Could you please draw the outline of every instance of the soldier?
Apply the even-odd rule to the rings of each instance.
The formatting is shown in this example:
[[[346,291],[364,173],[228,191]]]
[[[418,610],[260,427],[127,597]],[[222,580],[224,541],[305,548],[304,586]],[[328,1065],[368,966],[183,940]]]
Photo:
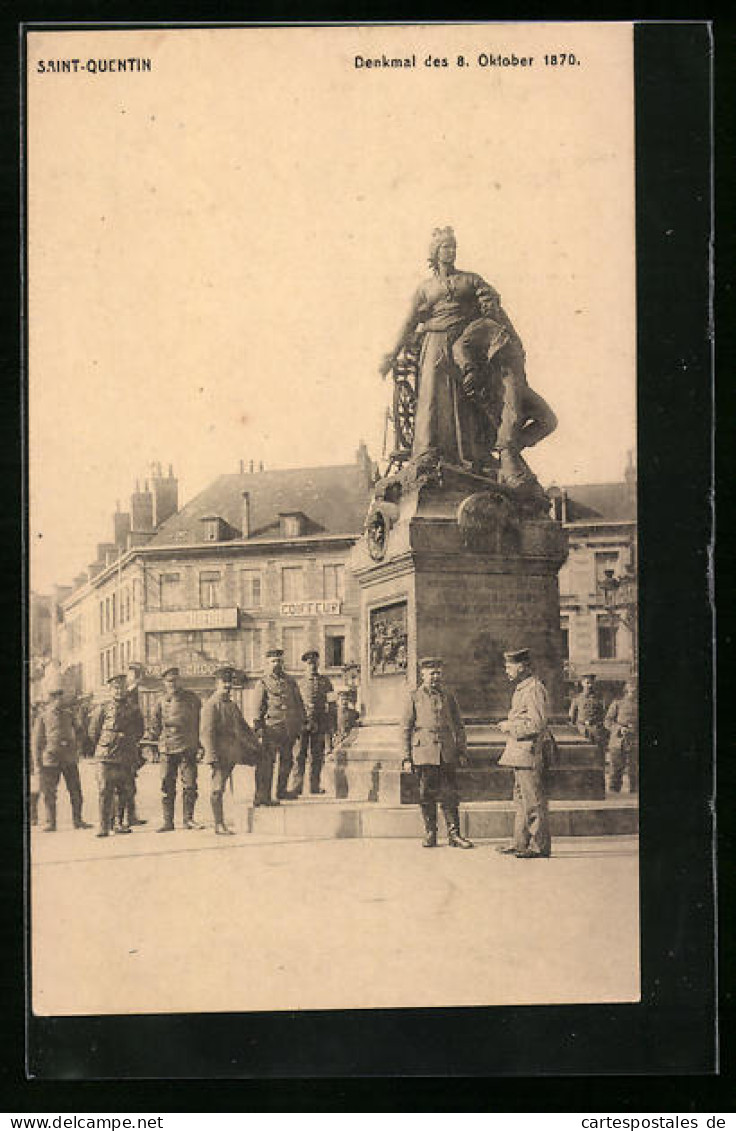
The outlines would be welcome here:
[[[611,704],[606,715],[605,724],[610,734],[608,750],[609,770],[609,789],[615,793],[621,790],[624,770],[627,774],[630,792],[636,792],[638,788],[639,762],[637,681],[634,676],[626,681],[623,698],[615,699]]]
[[[302,697],[306,716],[300,739],[300,745],[290,791],[295,796],[300,796],[303,791],[306,764],[308,753],[310,758],[310,791],[312,795],[325,793],[320,782],[327,738],[332,731],[329,697],[333,695],[333,685],[329,678],[318,672],[319,654],[314,648],[302,654],[302,661],[308,665],[309,673],[302,685],[303,692]]]
[[[33,736],[29,745],[30,758],[29,763],[29,817],[31,826],[38,826],[38,807],[40,791],[40,777],[35,757]],[[34,735],[37,721],[43,708],[43,704],[39,700],[31,705],[31,736]]]
[[[602,701],[595,688],[596,676],[592,673],[587,673],[581,676],[582,691],[572,699],[569,715],[569,720],[586,739],[595,744],[600,754],[605,751],[606,731],[604,724],[605,709]]]
[[[163,824],[156,832],[163,833],[173,831],[177,776],[181,776],[183,800],[183,828],[187,830],[204,828],[194,820],[194,811],[198,794],[197,788],[198,762],[201,756],[199,736],[201,705],[198,695],[180,687],[180,668],[173,666],[163,671],[164,695],[157,704],[147,738],[158,741],[162,755],[161,774]]]
[[[130,766],[138,753],[138,745],[144,733],[144,723],[140,710],[128,699],[125,674],[112,675],[108,681],[113,697],[99,708],[92,725],[91,736],[95,744],[95,756],[98,766],[99,816],[98,837],[106,837],[112,832],[129,834],[132,830],[127,826],[113,826],[116,793],[122,799],[123,805],[127,804],[131,781]]]
[[[548,713],[548,700],[545,686],[533,672],[529,649],[504,652],[506,675],[515,686],[508,718],[499,722],[498,727],[509,737],[498,765],[513,767],[514,773],[514,797],[516,812],[513,845],[501,847],[496,851],[523,859],[545,858],[551,855],[551,844],[545,763],[551,740],[547,725]]]
[[[421,681],[419,687],[408,695],[402,716],[401,729],[406,762],[418,773],[420,805],[426,833],[422,846],[429,848],[437,846],[437,801],[440,801],[447,828],[448,845],[468,850],[474,847],[472,842],[460,835],[456,768],[467,765],[465,730],[456,700],[442,685],[443,660],[432,657],[420,661]]]
[[[214,693],[203,706],[201,730],[205,762],[212,767],[211,802],[216,835],[234,835],[224,822],[223,797],[226,784],[230,780],[234,766],[243,763],[257,765],[261,755],[260,745],[254,733],[245,721],[238,707],[231,699],[233,668],[223,667],[215,671],[216,687]]]
[[[78,765],[79,753],[79,736],[72,709],[62,701],[64,693],[60,677],[49,684],[47,704],[40,710],[32,731],[32,760],[38,774],[38,782],[45,809],[46,821],[43,832],[55,832],[57,827],[57,794],[60,777],[63,776],[70,800],[74,829],[84,829],[92,827],[82,819],[83,799]]]
[[[296,682],[285,673],[283,663],[283,649],[274,648],[267,651],[266,656],[269,671],[257,684],[257,703],[254,729],[262,743],[262,754],[256,769],[256,785],[254,806],[275,804],[289,797],[287,787],[293,760],[293,746],[303,727],[305,718],[304,705]],[[278,761],[276,800],[271,797],[274,766],[277,757]]]
[[[125,802],[122,795],[118,794],[116,813],[116,823],[118,827],[128,826],[128,827],[145,825],[147,821],[138,817],[136,809],[137,775],[146,761],[141,752],[140,747],[136,747],[135,753],[131,752],[131,759],[129,765],[130,780],[128,789],[125,794]],[[126,688],[128,699],[132,706],[140,712],[141,707],[138,689],[144,669],[142,663],[132,662],[128,665]]]

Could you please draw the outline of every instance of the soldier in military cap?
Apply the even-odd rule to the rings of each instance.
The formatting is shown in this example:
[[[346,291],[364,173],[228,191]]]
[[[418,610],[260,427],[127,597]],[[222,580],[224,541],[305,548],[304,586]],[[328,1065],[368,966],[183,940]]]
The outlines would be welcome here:
[[[522,859],[546,858],[550,856],[551,846],[546,775],[549,752],[552,742],[547,723],[549,713],[547,692],[543,683],[533,672],[530,651],[525,648],[503,653],[507,678],[515,685],[508,718],[499,722],[497,727],[509,737],[498,765],[514,768],[514,797],[516,812],[513,842],[510,846],[497,849],[503,854],[510,854]]]
[[[138,746],[144,732],[144,722],[140,711],[128,698],[125,674],[115,674],[107,681],[111,691],[111,698],[99,708],[92,725],[91,736],[95,745],[95,758],[98,764],[99,826],[98,837],[107,837],[112,830],[118,833],[131,833],[130,826],[113,826],[116,794],[124,806],[128,804],[131,785],[130,767],[138,755]]]
[[[443,685],[443,660],[438,657],[428,657],[420,661],[421,684],[407,697],[402,716],[401,730],[406,763],[418,774],[420,805],[425,827],[424,847],[431,848],[437,846],[437,803],[439,799],[447,827],[448,842],[451,847],[471,849],[474,844],[460,834],[457,766],[467,766],[466,738],[464,726],[455,697]]]
[[[607,733],[604,724],[605,709],[602,701],[595,687],[596,676],[592,673],[584,673],[581,678],[582,691],[572,699],[569,715],[570,723],[589,741],[595,744],[601,754],[605,749]]]
[[[57,794],[60,777],[63,776],[70,800],[74,828],[83,829],[92,827],[82,819],[83,800],[78,764],[80,742],[73,711],[64,701],[64,691],[60,676],[53,679],[47,689],[48,701],[39,712],[32,731],[32,761],[38,775],[38,781],[45,808],[46,821],[43,832],[55,832],[57,827]]]
[[[256,769],[256,787],[254,805],[273,805],[290,796],[288,792],[288,783],[293,761],[293,749],[296,739],[301,733],[305,719],[304,705],[296,681],[285,673],[283,661],[283,649],[273,648],[266,652],[268,672],[259,682],[256,691],[256,709],[254,728],[262,743],[262,754]],[[271,797],[274,766],[276,759],[278,763],[276,801]]]
[[[116,826],[120,828],[145,825],[147,821],[138,817],[136,809],[137,775],[139,771],[146,762],[138,745],[134,755],[132,751],[129,766],[130,781],[128,790],[123,794],[118,793],[116,809]],[[126,689],[128,700],[135,709],[140,710],[139,686],[144,669],[143,665],[137,662],[132,662],[128,665],[127,674]]]
[[[638,690],[636,677],[632,676],[626,681],[623,697],[613,700],[606,715],[605,724],[610,734],[608,749],[609,775],[609,789],[614,792],[619,792],[622,786],[624,771],[627,775],[630,793],[638,791],[639,767],[638,713]]]
[[[158,741],[162,756],[161,773],[163,824],[157,831],[161,833],[173,832],[177,776],[181,776],[183,800],[183,828],[187,830],[204,828],[194,820],[194,813],[197,797],[198,761],[200,757],[200,725],[201,703],[197,695],[180,686],[180,668],[172,665],[163,672],[164,694],[156,706],[147,737],[152,741]]]
[[[261,749],[254,733],[245,721],[238,707],[231,699],[234,670],[225,665],[215,672],[216,686],[214,692],[204,704],[201,723],[201,736],[205,762],[211,766],[211,802],[216,835],[233,835],[224,820],[223,801],[224,790],[236,764],[258,765],[261,755]]]
[[[333,685],[329,678],[319,672],[319,652],[312,648],[302,654],[302,661],[308,665],[309,673],[302,683],[302,696],[305,712],[305,720],[300,738],[300,744],[289,792],[299,797],[303,791],[307,756],[310,760],[310,794],[324,794],[325,790],[321,786],[321,776],[327,738],[331,730],[330,698],[333,694]]]

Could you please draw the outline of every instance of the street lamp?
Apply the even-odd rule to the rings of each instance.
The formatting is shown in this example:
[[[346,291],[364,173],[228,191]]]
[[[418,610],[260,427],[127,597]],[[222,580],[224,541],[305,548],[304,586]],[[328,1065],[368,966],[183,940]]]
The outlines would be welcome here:
[[[631,634],[632,650],[632,672],[636,672],[638,665],[638,602],[637,577],[633,567],[629,564],[625,568],[624,574],[616,577],[613,569],[605,569],[603,578],[599,582],[599,587],[602,591],[605,608],[612,624],[622,623]]]

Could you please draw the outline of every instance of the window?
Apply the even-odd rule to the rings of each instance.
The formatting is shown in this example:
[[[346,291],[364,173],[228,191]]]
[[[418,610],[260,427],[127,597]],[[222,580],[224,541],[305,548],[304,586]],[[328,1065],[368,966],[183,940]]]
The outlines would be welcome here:
[[[219,572],[200,572],[199,586],[200,608],[215,608],[219,607],[220,587],[221,576]]]
[[[110,606],[110,601],[109,597],[105,599],[105,632],[109,631],[111,627]]]
[[[104,601],[100,601],[99,611],[100,613],[100,634],[104,633],[105,629],[104,620]]]
[[[607,615],[598,617],[597,627],[598,647],[598,655],[600,659],[615,659],[617,655],[617,626]]]
[[[569,659],[569,621],[567,617],[561,619],[561,639],[562,659]]]
[[[301,567],[282,567],[282,601],[287,602],[293,602],[302,600],[303,596],[303,572]]]
[[[323,566],[323,598],[326,600],[342,600],[344,597],[344,577],[345,569],[344,565],[339,564],[335,565],[327,565]]]
[[[103,651],[100,655],[100,683],[105,683],[105,654]]]
[[[146,661],[149,663],[158,663],[161,659],[161,637],[157,634],[147,634],[145,639],[146,655]]]
[[[241,599],[240,604],[243,609],[257,609],[261,607],[261,574],[259,570],[245,569],[241,571]]]
[[[244,647],[244,661],[246,672],[258,671],[262,669],[262,638],[260,629],[249,629],[244,631],[242,635]]]
[[[162,610],[167,609],[174,609],[183,607],[183,588],[181,584],[181,575],[177,573],[160,574],[159,580],[160,588],[160,606]]]
[[[599,586],[605,579],[605,570],[613,570],[614,575],[617,571],[619,560],[619,555],[617,551],[611,552],[595,552],[595,574],[596,586]]]
[[[284,663],[286,668],[293,670],[301,667],[301,656],[304,650],[304,629],[301,627],[288,627],[283,629],[283,635]]]
[[[345,660],[345,638],[343,632],[338,632],[328,629],[325,635],[325,667],[343,667]]]
[[[111,598],[111,623],[113,630],[116,626],[117,620],[117,603],[116,596],[114,593]]]
[[[208,516],[203,520],[204,526],[204,541],[220,541],[221,524],[221,520],[219,516]]]

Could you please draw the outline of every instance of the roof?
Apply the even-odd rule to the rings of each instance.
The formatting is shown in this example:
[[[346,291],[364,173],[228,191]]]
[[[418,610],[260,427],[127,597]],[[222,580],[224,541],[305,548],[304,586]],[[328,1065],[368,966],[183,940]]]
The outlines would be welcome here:
[[[620,522],[636,522],[636,497],[635,484],[631,485],[626,482],[573,485],[563,488],[567,494],[567,522],[601,521]]]
[[[366,465],[357,462],[348,465],[263,471],[246,474],[223,474],[159,527],[146,548],[176,544],[202,544],[202,517],[217,515],[228,524],[227,537],[241,539],[243,527],[243,492],[249,492],[250,518],[250,541],[269,540],[280,536],[279,515],[302,512],[306,517],[302,534],[360,534],[371,496],[372,484]]]

